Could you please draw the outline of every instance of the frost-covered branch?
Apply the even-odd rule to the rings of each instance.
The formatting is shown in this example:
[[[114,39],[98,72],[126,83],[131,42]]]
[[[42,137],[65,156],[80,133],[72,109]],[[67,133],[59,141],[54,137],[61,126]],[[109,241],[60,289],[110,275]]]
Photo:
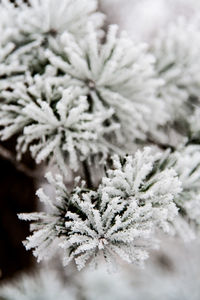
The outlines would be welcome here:
[[[200,189],[199,185],[200,175],[200,145],[191,145],[185,146],[184,144],[179,150],[175,152],[172,156],[175,160],[174,167],[178,174],[180,180],[182,184],[182,193],[175,199],[176,203],[180,209],[180,213],[190,222],[194,222],[199,228],[200,222]]]
[[[79,270],[83,268],[88,261],[96,265],[100,257],[104,257],[109,267],[116,265],[116,258],[117,256],[129,263],[137,262],[142,263],[148,256],[148,250],[156,245],[154,238],[155,229],[159,226],[165,231],[169,231],[167,223],[173,221],[177,214],[177,209],[173,201],[174,197],[180,192],[180,185],[175,172],[172,170],[164,170],[157,174],[154,174],[157,159],[161,156],[150,154],[150,149],[146,149],[142,152],[138,151],[134,158],[130,156],[126,157],[123,162],[117,157],[113,157],[114,169],[107,172],[108,176],[102,179],[102,183],[96,191],[87,189],[83,185],[75,187],[73,191],[69,193],[62,181],[62,177],[58,176],[54,179],[51,174],[47,174],[47,178],[50,184],[55,186],[56,197],[52,200],[40,189],[37,193],[41,201],[51,208],[49,213],[43,213],[21,214],[20,218],[26,220],[32,221],[31,229],[34,234],[26,239],[26,249],[34,249],[34,255],[40,260],[45,258],[49,258],[58,246],[64,249],[64,265],[66,265],[71,261],[75,261]]]
[[[20,83],[15,86],[15,90],[7,91],[2,92],[2,96],[5,100],[0,106],[0,125],[3,127],[0,133],[2,140],[8,139],[16,133],[20,134],[17,145],[18,157],[20,160],[22,154],[29,148],[37,163],[51,158],[60,168],[65,174],[68,167],[76,171],[80,168],[79,162],[98,154],[102,157],[106,157],[109,150],[109,146],[105,139],[110,133],[114,134],[119,129],[119,125],[113,120],[113,110],[103,107],[99,110],[90,108],[90,102],[88,97],[84,95],[84,91],[78,87],[72,87],[66,89],[59,87],[61,80],[52,77],[48,80],[43,81],[42,77],[36,76],[34,80],[28,78],[25,84]],[[65,80],[65,85],[70,82],[68,77],[63,77],[61,81]]]
[[[170,24],[167,29],[165,27],[156,38],[152,47],[152,52],[156,58],[156,65],[155,65],[158,76],[164,80],[165,84],[160,89],[160,97],[164,99],[165,102],[172,121],[188,122],[188,118],[194,111],[195,106],[199,101],[200,84],[199,77],[199,67],[200,60],[199,56],[200,46],[200,37],[198,21],[196,18],[191,23],[180,17],[177,22]],[[184,135],[188,135],[187,131]]]
[[[121,134],[118,135],[118,141],[125,145],[138,139],[145,139],[148,132],[155,132],[158,126],[164,124],[168,117],[165,111],[163,101],[156,96],[157,90],[162,83],[155,75],[154,70],[154,56],[147,54],[147,45],[134,43],[124,32],[118,34],[118,28],[114,25],[109,27],[105,42],[100,41],[97,33],[91,24],[88,27],[88,32],[86,36],[83,40],[77,40],[74,36],[67,33],[63,33],[59,44],[47,49],[45,53],[47,58],[51,64],[58,72],[58,74],[69,74],[74,80],[74,84],[82,87],[87,90],[88,95],[90,96],[92,105],[99,108],[103,106],[114,109],[116,119],[121,125]]]
[[[134,157],[130,156],[120,159],[117,155],[113,159],[113,169],[107,170],[107,177],[102,178],[102,183],[100,190],[107,193],[110,198],[118,196],[129,202],[137,202],[139,206],[144,206],[148,204],[152,206],[153,218],[156,225],[166,232],[170,232],[171,228],[171,224],[177,215],[178,211],[175,203],[174,202],[175,197],[181,192],[181,184],[174,169],[163,164],[162,153],[153,153],[150,148],[145,148],[144,152],[137,151]]]
[[[47,61],[44,55],[44,49],[48,48],[50,42],[56,43],[57,36],[66,31],[75,35],[81,37],[86,33],[87,23],[91,22],[99,33],[99,27],[103,25],[104,15],[96,11],[97,9],[97,0],[34,0],[28,1],[28,4],[22,1],[18,1],[17,7],[8,0],[2,0],[0,4],[0,87],[2,89],[8,87],[13,83],[20,80],[23,81],[23,76],[25,72],[30,71],[33,75],[39,73],[45,73]]]

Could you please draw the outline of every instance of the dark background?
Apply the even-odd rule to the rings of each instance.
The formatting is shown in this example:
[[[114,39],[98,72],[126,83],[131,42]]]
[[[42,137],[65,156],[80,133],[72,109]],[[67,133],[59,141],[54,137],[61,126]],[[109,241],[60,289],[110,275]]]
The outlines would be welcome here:
[[[31,172],[34,176],[34,166],[33,162],[29,157],[25,157],[22,163],[18,163],[15,159],[15,154],[14,147],[16,140],[11,140],[4,144],[0,143],[0,222],[0,280],[9,279],[15,275],[18,272],[23,270],[32,268],[34,264],[34,260],[30,251],[27,252],[21,242],[29,235],[29,225],[25,222],[18,219],[17,214],[24,212],[32,212],[36,210],[36,199],[35,195],[36,185],[36,179],[31,176]],[[26,167],[29,173],[26,172]],[[9,159],[6,159],[8,155]]]

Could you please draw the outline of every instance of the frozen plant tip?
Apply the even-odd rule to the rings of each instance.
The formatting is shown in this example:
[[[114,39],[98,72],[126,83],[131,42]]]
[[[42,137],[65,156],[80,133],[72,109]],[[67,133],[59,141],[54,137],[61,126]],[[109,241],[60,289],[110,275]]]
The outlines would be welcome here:
[[[200,222],[200,189],[199,185],[200,175],[200,145],[190,144],[188,145],[182,145],[179,150],[176,151],[172,156],[175,161],[174,167],[177,173],[182,184],[182,193],[174,200],[179,208],[180,213],[184,218],[190,222],[195,223],[199,228]]]
[[[136,202],[138,206],[151,205],[153,218],[156,225],[166,232],[170,232],[170,229],[173,222],[178,213],[176,205],[174,202],[175,197],[181,192],[181,184],[174,169],[166,166],[162,165],[162,153],[153,153],[151,148],[145,148],[144,151],[137,151],[135,156],[127,156],[123,158],[116,156],[113,157],[113,168],[107,171],[107,177],[102,178],[102,183],[100,189],[102,193],[106,192],[111,200],[114,197],[119,197],[128,202]]]
[[[79,270],[83,268],[88,261],[96,265],[102,254],[108,264],[109,268],[115,267],[116,263],[115,259],[117,255],[129,263],[134,262],[141,262],[148,257],[147,249],[154,246],[150,244],[149,237],[152,235],[151,206],[147,205],[140,207],[135,203],[130,203],[123,201],[118,197],[110,200],[106,194],[100,196],[99,192],[85,189],[84,186],[76,187],[70,194],[67,190],[63,182],[62,177],[58,175],[54,178],[49,172],[46,176],[50,184],[54,185],[56,194],[54,199],[52,200],[40,189],[37,193],[41,201],[45,203],[49,211],[48,213],[19,214],[20,219],[32,221],[31,228],[33,233],[24,243],[27,250],[34,249],[33,253],[38,259],[38,261],[52,257],[59,247],[64,248],[63,257],[63,262],[65,266],[74,259]]]
[[[188,114],[192,114],[194,110],[194,105],[197,104],[199,98],[200,86],[199,66],[200,60],[199,54],[200,48],[200,39],[199,26],[196,19],[192,22],[188,22],[182,18],[179,18],[178,21],[172,24],[166,29],[160,32],[155,40],[152,48],[152,52],[156,58],[156,62],[155,66],[158,76],[164,80],[165,84],[160,89],[160,96],[164,99],[172,121],[176,120],[180,121],[180,119],[185,122],[188,120]]]
[[[73,83],[87,90],[87,94],[90,96],[92,106],[100,108],[103,107],[114,109],[116,120],[121,124],[121,134],[118,135],[118,141],[122,142],[133,141],[136,139],[145,139],[148,131],[152,132],[156,130],[157,126],[165,123],[167,118],[162,100],[157,98],[157,89],[161,86],[161,81],[155,77],[154,68],[154,57],[148,54],[146,45],[142,44],[136,44],[129,38],[125,32],[118,34],[118,28],[114,25],[109,27],[105,42],[100,41],[94,28],[91,23],[88,27],[88,32],[84,40],[78,40],[72,35],[68,33],[64,33],[61,37],[60,44],[54,47],[53,52],[50,48],[46,50],[46,57],[59,74],[68,74],[74,79]]]
[[[24,84],[20,84],[16,85],[15,90],[5,91],[2,94],[7,103],[0,103],[0,125],[3,127],[0,133],[2,140],[8,139],[16,133],[20,134],[17,141],[18,159],[29,148],[37,163],[47,159],[56,163],[65,174],[68,167],[76,171],[82,161],[94,155],[98,155],[102,157],[106,157],[110,147],[106,141],[106,136],[118,130],[119,126],[114,122],[112,117],[113,113],[112,109],[101,108],[101,110],[91,110],[89,100],[86,96],[82,96],[82,90],[77,87],[73,87],[66,89],[59,88],[60,79],[52,78],[43,82],[43,79],[38,76],[33,80],[31,79]],[[61,78],[67,80],[67,78]]]
[[[27,72],[32,72],[30,74],[45,73],[47,61],[44,55],[44,49],[48,48],[50,44],[56,43],[57,36],[66,31],[71,33],[80,37],[86,33],[87,23],[92,22],[96,30],[103,24],[103,14],[96,12],[97,4],[96,0],[32,0],[25,3],[22,1],[17,1],[17,6],[7,0],[0,1],[0,66],[0,88],[3,89],[9,87],[9,84],[19,81],[23,81],[23,75]]]
[[[50,256],[52,245],[55,250],[55,243],[64,249],[64,266],[74,259],[79,270],[82,269],[88,261],[96,265],[100,257],[104,257],[109,267],[116,265],[116,258],[117,256],[129,263],[137,262],[142,263],[148,256],[148,249],[156,246],[154,238],[154,232],[158,225],[164,230],[168,231],[168,222],[172,222],[177,214],[177,208],[173,201],[174,197],[180,192],[180,185],[175,172],[172,170],[166,170],[156,173],[156,160],[161,157],[158,155],[151,155],[149,149],[146,149],[142,152],[138,151],[134,157],[128,156],[121,161],[117,156],[113,158],[115,170],[108,171],[108,177],[104,177],[101,184],[97,190],[88,190],[84,186],[76,187],[70,194],[66,189],[60,176],[55,179],[49,174],[47,176],[48,181],[55,186],[56,196],[53,201],[40,190],[37,193],[41,201],[45,202],[51,209],[49,213],[20,214],[20,219],[29,220],[33,222],[31,228],[33,232],[32,236],[28,237],[25,243],[27,249],[35,249],[33,253],[40,260]]]

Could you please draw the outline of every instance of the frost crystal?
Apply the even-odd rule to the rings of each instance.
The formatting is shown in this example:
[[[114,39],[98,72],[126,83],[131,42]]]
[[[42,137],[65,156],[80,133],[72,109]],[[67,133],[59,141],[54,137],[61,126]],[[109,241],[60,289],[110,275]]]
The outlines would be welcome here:
[[[125,140],[132,141],[138,138],[145,139],[147,132],[156,130],[158,125],[165,123],[167,117],[163,108],[163,102],[156,97],[157,89],[162,83],[155,76],[153,66],[154,62],[154,58],[147,53],[146,45],[142,44],[135,44],[124,32],[117,36],[117,26],[110,26],[107,34],[106,41],[101,43],[91,23],[88,27],[88,33],[83,40],[78,40],[73,36],[68,33],[63,34],[59,45],[52,47],[46,51],[46,56],[51,64],[59,73],[68,74],[74,79],[74,84],[81,86],[86,90],[92,101],[92,105],[99,107],[112,107],[115,111],[115,117],[121,125],[121,135],[118,139],[126,138]]]
[[[199,55],[200,47],[200,40],[199,29],[195,21],[190,23],[181,18],[176,23],[172,24],[167,29],[165,28],[156,39],[152,48],[152,51],[156,58],[156,69],[158,74],[165,82],[164,86],[161,87],[160,91],[160,95],[166,102],[172,120],[182,118],[187,120],[189,113],[193,112],[194,106],[199,97],[200,89],[200,82],[199,69],[200,59]]]
[[[88,261],[96,265],[100,257],[103,256],[108,264],[109,268],[116,265],[115,259],[117,256],[129,263],[137,262],[140,263],[148,257],[148,249],[156,246],[153,236],[155,229],[159,225],[163,230],[168,231],[168,222],[172,222],[177,214],[177,210],[176,206],[173,202],[174,197],[180,192],[180,184],[173,169],[162,170],[160,173],[156,173],[156,164],[161,155],[151,155],[149,149],[146,149],[142,152],[138,151],[134,157],[128,156],[122,161],[117,157],[113,157],[114,169],[107,172],[108,176],[102,179],[102,183],[96,191],[87,189],[83,185],[79,187],[75,187],[71,193],[68,193],[60,175],[54,179],[51,174],[47,174],[47,178],[50,184],[55,186],[56,195],[53,201],[40,189],[37,193],[41,200],[51,208],[50,212],[46,213],[20,214],[21,219],[33,221],[31,228],[33,232],[32,236],[28,237],[25,243],[27,249],[34,249],[34,255],[40,260],[51,256],[51,249],[57,249],[53,243],[55,243],[64,249],[64,266],[74,259],[79,270],[83,268]]]
[[[170,231],[170,224],[175,218],[178,212],[174,199],[181,191],[180,182],[174,169],[165,167],[162,163],[162,154],[160,153],[152,154],[150,148],[145,148],[144,152],[137,151],[134,157],[130,156],[121,159],[117,156],[113,156],[113,169],[107,170],[107,177],[103,178],[101,188],[102,192],[106,192],[109,196],[109,198],[116,197],[120,197],[126,201],[136,203],[140,206],[151,205],[152,207],[154,222],[166,232]]]
[[[82,89],[73,87],[66,89],[59,88],[60,80],[55,78],[55,80],[50,79],[45,81],[41,77],[36,76],[35,80],[28,81],[24,84],[17,84],[14,91],[3,91],[1,96],[5,98],[6,104],[1,103],[0,108],[0,125],[3,127],[0,133],[2,140],[7,139],[16,133],[21,133],[17,143],[18,158],[29,148],[37,163],[53,157],[53,161],[56,162],[63,172],[66,171],[66,161],[71,169],[77,170],[79,166],[79,162],[88,158],[95,154],[99,154],[106,156],[109,149],[108,144],[105,140],[105,136],[119,128],[119,126],[112,121],[112,117],[113,113],[112,109],[91,110],[89,100],[86,96],[82,96]],[[110,120],[108,125],[105,121]]]

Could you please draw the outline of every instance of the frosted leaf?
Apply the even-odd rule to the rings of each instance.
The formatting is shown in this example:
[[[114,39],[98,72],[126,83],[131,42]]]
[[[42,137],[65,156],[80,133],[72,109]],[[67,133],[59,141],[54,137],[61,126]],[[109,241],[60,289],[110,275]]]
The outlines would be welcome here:
[[[195,190],[199,189],[200,171],[200,145],[196,144],[191,144],[187,145],[182,145],[172,156],[175,161],[174,167],[176,170],[182,183],[183,190],[186,191]]]
[[[152,221],[151,206],[140,207],[136,205],[124,203],[117,198],[114,199],[107,204],[107,208],[103,209],[101,206],[101,199],[97,204],[89,202],[90,193],[84,196],[87,197],[88,201],[83,200],[79,197],[73,197],[74,204],[77,209],[77,212],[72,214],[69,211],[66,215],[66,222],[65,224],[69,231],[69,235],[63,239],[60,245],[65,251],[66,256],[68,252],[69,259],[67,262],[74,259],[80,271],[87,263],[97,263],[99,256],[103,256],[110,270],[113,264],[115,267],[117,263],[116,259],[117,257],[129,263],[141,263],[148,258],[148,249],[155,246],[150,238],[152,235]]]
[[[194,106],[198,101],[200,89],[200,79],[198,66],[200,62],[199,54],[200,48],[200,38],[198,22],[194,20],[190,23],[180,17],[177,22],[171,24],[160,32],[154,42],[152,48],[152,52],[156,58],[156,68],[158,76],[166,82],[160,89],[160,95],[166,103],[172,121],[182,119],[184,122],[188,120],[188,115],[194,112]]]
[[[33,79],[29,78],[25,84],[18,83],[14,90],[1,92],[6,102],[0,104],[0,124],[2,128],[0,132],[2,140],[7,139],[17,133],[20,134],[17,145],[18,159],[29,148],[33,157],[37,163],[52,158],[53,162],[56,162],[62,171],[66,173],[67,165],[74,170],[78,170],[80,162],[94,155],[99,155],[104,158],[109,151],[109,146],[105,139],[110,133],[114,133],[120,128],[113,119],[113,111],[104,107],[99,110],[94,110],[90,108],[90,102],[82,89],[78,87],[73,87],[66,89],[59,86],[61,82],[65,81],[65,85],[70,84],[70,80],[67,76],[60,78],[52,77],[44,80],[43,77],[37,76]]]
[[[104,15],[96,11],[98,7],[98,3],[97,0],[54,0],[29,0],[29,6],[25,4],[20,4],[20,14],[17,20],[19,28],[23,33],[28,34],[36,34],[41,33],[43,34],[50,33],[53,35],[59,33],[59,34],[67,30],[72,33],[80,36],[84,34],[86,30],[86,24],[92,21],[96,28],[103,25]]]
[[[156,97],[157,89],[161,85],[161,81],[155,77],[154,68],[154,57],[147,53],[147,46],[143,44],[135,44],[125,33],[117,34],[117,25],[110,26],[107,35],[105,43],[100,41],[96,32],[91,24],[88,27],[88,32],[86,36],[83,40],[78,40],[73,36],[68,33],[64,33],[61,37],[60,44],[51,49],[47,49],[46,56],[48,60],[54,68],[58,70],[59,74],[69,74],[72,78],[76,79],[76,84],[80,84],[87,89],[87,94],[90,96],[93,106],[100,108],[103,106],[114,109],[115,113],[115,117],[121,125],[121,134],[117,136],[119,141],[133,141],[136,139],[145,139],[148,132],[155,131],[158,125],[164,124],[167,120],[167,116],[164,110],[164,105],[162,101]]]
[[[180,210],[180,214],[190,222],[194,222],[198,227],[200,223],[200,190],[199,186],[200,174],[200,145],[190,144],[188,145],[184,145],[174,153],[171,154],[172,158],[175,162],[174,163],[174,167],[177,173],[182,184],[182,188],[183,188],[182,192],[179,196],[175,198],[175,201],[178,206]]]
[[[119,196],[109,200],[105,206],[99,191],[85,189],[83,185],[75,187],[70,194],[64,184],[61,176],[53,177],[49,172],[46,176],[50,184],[54,186],[56,192],[55,197],[51,199],[40,189],[37,193],[40,199],[48,207],[48,212],[42,213],[20,214],[19,217],[24,220],[32,221],[31,226],[33,233],[24,243],[27,249],[33,249],[33,254],[37,257],[38,261],[51,258],[55,251],[58,251],[58,246],[64,249],[63,254],[63,264],[66,265],[73,261],[75,261],[79,270],[83,268],[88,262],[96,264],[100,256],[104,257],[109,269],[116,264],[117,257],[129,263],[142,263],[148,256],[148,250],[153,247],[158,246],[153,237],[153,228],[152,207],[150,203],[140,207],[136,202],[131,202],[123,201]]]
[[[27,250],[36,248],[33,253],[37,258],[38,262],[44,259],[48,259],[52,257],[58,250],[59,237],[66,232],[65,225],[65,215],[68,208],[70,196],[63,182],[62,176],[58,175],[54,176],[50,173],[47,173],[46,176],[48,182],[54,187],[55,191],[55,197],[53,201],[44,193],[43,189],[38,189],[37,194],[41,202],[46,206],[47,212],[43,212],[27,213],[28,214],[23,213],[18,215],[19,219],[25,220],[32,221],[30,229],[34,232],[24,243]]]
[[[26,249],[34,249],[34,253],[40,260],[49,256],[49,249],[45,250],[47,241],[51,243],[56,239],[60,247],[64,249],[64,265],[68,265],[71,261],[75,261],[80,271],[88,262],[96,266],[100,257],[104,257],[109,269],[116,264],[117,257],[129,263],[142,263],[148,256],[148,249],[158,246],[153,236],[156,230],[159,226],[167,233],[177,214],[177,208],[173,201],[180,191],[180,184],[173,169],[162,168],[160,163],[161,159],[161,154],[151,154],[150,148],[146,148],[143,152],[138,151],[134,157],[130,156],[121,159],[115,155],[113,159],[113,168],[107,172],[107,177],[103,177],[102,182],[97,190],[89,190],[83,187],[76,186],[69,195],[59,176],[55,181],[51,175],[47,176],[49,182],[62,192],[61,196],[58,196],[58,191],[56,197],[52,202],[40,189],[37,194],[51,209],[50,214],[42,214],[40,213],[20,215],[25,220],[33,220],[32,226],[33,235],[27,238],[26,245]]]
[[[44,49],[49,48],[49,43],[56,44],[57,37],[63,32],[67,31],[82,38],[86,32],[87,23],[91,21],[99,34],[99,27],[102,26],[104,18],[103,14],[96,12],[97,8],[97,1],[95,0],[32,0],[27,3],[18,0],[17,6],[7,0],[0,1],[0,89],[6,88],[20,80],[23,81],[23,76],[27,70],[33,74],[40,73],[46,73],[47,60],[44,55]]]
[[[160,153],[153,154],[150,148],[145,148],[144,151],[137,151],[135,156],[127,156],[121,159],[118,155],[113,157],[113,167],[107,171],[107,177],[102,178],[102,184],[99,192],[108,194],[108,198],[119,197],[128,203],[134,202],[141,207],[148,204],[152,206],[153,218],[156,225],[166,232],[170,232],[170,225],[178,214],[178,211],[174,200],[181,191],[180,182],[174,169],[172,168],[162,167],[162,154]],[[108,201],[105,198],[105,203]]]
[[[9,77],[11,81],[20,78],[22,74],[26,71],[26,67],[22,64],[20,64],[20,61],[15,59],[13,60],[9,58],[12,54],[16,47],[14,40],[18,43],[19,32],[15,25],[16,15],[16,11],[13,4],[7,1],[1,1],[0,6],[0,88],[5,88],[10,85],[6,77]]]

